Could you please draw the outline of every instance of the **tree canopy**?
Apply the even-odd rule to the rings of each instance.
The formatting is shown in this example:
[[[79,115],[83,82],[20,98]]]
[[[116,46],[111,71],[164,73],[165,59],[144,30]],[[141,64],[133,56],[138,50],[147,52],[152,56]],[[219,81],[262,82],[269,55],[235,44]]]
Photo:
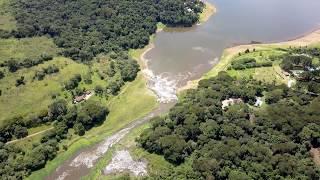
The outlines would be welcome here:
[[[173,169],[168,173],[164,173],[164,177],[168,179],[178,177],[185,179],[282,179],[286,178],[305,179],[319,179],[320,172],[310,157],[309,149],[320,147],[320,125],[319,116],[320,98],[306,94],[299,93],[284,86],[278,86],[267,84],[254,80],[232,78],[222,71],[217,77],[200,81],[198,89],[194,90],[188,90],[185,96],[172,108],[167,116],[154,118],[151,127],[142,133],[138,141],[143,148],[150,152],[163,155],[166,160],[176,165],[185,164],[181,167],[188,168],[188,173],[183,173],[178,170]],[[255,98],[266,93],[274,94],[274,98],[269,100],[272,104],[262,108],[253,108],[250,104]],[[222,109],[222,101],[231,98],[241,98],[243,101]]]
[[[91,59],[99,53],[108,53],[113,51],[117,52],[131,48],[140,48],[148,44],[150,35],[156,32],[156,22],[161,22],[170,26],[190,26],[196,22],[199,18],[198,13],[202,11],[204,4],[198,0],[96,0],[59,0],[55,1],[39,0],[15,0],[13,3],[14,15],[17,22],[17,31],[13,32],[16,37],[28,37],[46,35],[53,37],[56,44],[60,47],[64,48],[63,55],[78,60],[86,61]]]

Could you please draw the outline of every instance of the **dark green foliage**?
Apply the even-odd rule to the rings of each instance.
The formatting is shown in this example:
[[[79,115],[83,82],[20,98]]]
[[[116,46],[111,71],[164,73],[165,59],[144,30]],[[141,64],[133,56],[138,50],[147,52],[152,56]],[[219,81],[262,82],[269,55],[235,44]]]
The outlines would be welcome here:
[[[94,126],[101,124],[106,118],[109,111],[104,107],[98,104],[98,102],[90,101],[83,103],[81,107],[74,106],[70,108],[67,108],[66,103],[62,100],[58,100],[49,106],[48,118],[54,118],[54,129],[49,131],[42,137],[41,142],[34,144],[32,150],[28,151],[9,145],[4,145],[1,141],[5,142],[9,140],[14,136],[18,139],[27,135],[27,131],[26,124],[21,121],[22,117],[9,121],[14,123],[0,129],[0,179],[23,179],[29,175],[33,171],[43,168],[48,160],[52,159],[57,155],[59,148],[59,142],[67,137],[68,129],[70,128],[74,128],[76,134],[80,135],[84,135],[86,130],[88,130]]]
[[[14,72],[18,70],[19,66],[17,61],[13,59],[12,59],[8,61],[7,64],[8,68],[10,72]]]
[[[65,89],[67,90],[71,90],[76,88],[76,86],[77,88],[82,79],[80,74],[75,74],[77,75],[73,75],[75,76],[73,77],[68,81],[65,83]]]
[[[76,134],[80,135],[78,136],[83,136],[85,134],[85,130],[84,126],[80,123],[76,123],[73,128],[74,128]]]
[[[285,70],[286,71],[294,70],[299,69],[297,70],[303,69],[305,70],[309,68],[307,67],[312,67],[312,58],[306,55],[302,54],[303,55],[288,55],[284,57],[281,64],[281,68]]]
[[[4,72],[0,70],[0,80],[4,78],[5,76]]]
[[[107,84],[106,91],[108,94],[117,95],[121,88],[124,84],[123,80],[115,80],[111,81],[108,85]]]
[[[40,55],[40,56],[33,59],[26,58],[26,59],[21,60],[13,59],[9,59],[0,65],[4,67],[7,66],[9,71],[11,72],[15,72],[19,69],[24,68],[30,68],[30,67],[38,65],[46,61],[52,60],[53,58],[53,56],[45,53],[43,54]]]
[[[280,64],[282,69],[290,73],[296,78],[298,82],[296,86],[296,88],[300,91],[310,91],[308,92],[314,95],[319,95],[320,91],[320,68],[318,64],[313,64],[312,59],[315,58],[319,58],[320,56],[320,49],[318,48],[310,48],[304,47],[306,48],[298,48],[290,49],[290,52],[279,59],[282,59],[281,64]],[[302,72],[303,73],[294,73],[294,70],[298,70]]]
[[[97,85],[94,90],[97,95],[102,95],[104,91],[103,87],[99,85]]]
[[[12,32],[1,29],[0,30],[0,38],[4,39],[8,39],[8,38],[12,37],[13,32],[12,34]]]
[[[15,126],[14,132],[14,136],[19,139],[20,138],[26,137],[28,134],[27,128],[20,125],[16,125],[18,126]]]
[[[140,69],[138,64],[137,61],[133,60],[129,59],[131,60],[121,61],[119,61],[118,64],[121,74],[123,81],[132,81],[136,78],[137,74],[138,73]]]
[[[52,74],[57,73],[59,72],[59,68],[55,65],[51,65],[46,68],[44,68],[41,70],[36,72],[34,77],[32,78],[39,80],[43,80],[46,75],[48,74],[48,75]]]
[[[268,67],[272,66],[272,62],[265,62],[257,63],[255,59],[253,58],[244,58],[242,59],[233,61],[231,64],[231,68],[237,70],[242,70],[248,68],[248,69],[251,68],[264,67]]]
[[[283,98],[284,94],[283,90],[281,89],[276,89],[272,91],[267,93],[265,101],[267,102],[265,103],[271,104],[276,103],[281,99]]]
[[[54,102],[49,106],[48,115],[50,118],[51,119],[55,120],[56,119],[60,116],[65,115],[67,112],[67,102],[64,100],[58,100]]]
[[[43,0],[17,0],[12,3],[14,11],[14,15],[17,21],[17,26],[18,30],[14,33],[17,38],[46,35],[50,35],[58,46],[64,48],[63,55],[79,60],[86,61],[90,60],[99,53],[107,53],[115,51],[117,52],[131,48],[140,48],[149,43],[149,36],[156,31],[156,26],[157,22],[162,22],[169,25],[176,26],[190,26],[198,20],[198,13],[202,11],[204,4],[197,0],[131,0],[80,0],[76,1],[68,0],[49,1]]]
[[[16,84],[15,84],[17,87],[21,85],[25,85],[25,83],[24,76],[21,76],[20,78],[16,80]]]
[[[320,98],[300,93],[282,86],[277,86],[259,83],[254,80],[243,80],[235,79],[222,72],[217,77],[200,81],[198,90],[189,90],[183,98],[172,108],[167,116],[154,118],[151,127],[143,132],[138,140],[141,146],[148,151],[162,155],[167,160],[175,164],[180,164],[187,161],[184,165],[169,172],[163,172],[161,177],[171,179],[178,177],[184,179],[189,179],[191,174],[192,179],[281,179],[289,178],[306,179],[319,179],[320,173],[310,156],[309,151],[311,147],[316,148],[320,147],[320,133],[319,129],[320,123],[319,118]],[[258,94],[262,94],[262,90],[266,92],[268,101],[273,104],[260,109],[251,109],[247,104]],[[242,98],[245,103],[238,103],[223,110],[221,101],[230,98]],[[183,167],[188,173],[180,171]]]

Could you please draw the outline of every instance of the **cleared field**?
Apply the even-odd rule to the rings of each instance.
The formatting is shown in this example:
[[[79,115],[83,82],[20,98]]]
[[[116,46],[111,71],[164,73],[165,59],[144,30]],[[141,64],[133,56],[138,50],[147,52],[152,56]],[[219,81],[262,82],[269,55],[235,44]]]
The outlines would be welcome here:
[[[272,62],[274,62],[273,63],[272,67],[260,67],[252,68],[241,70],[233,70],[235,69],[227,70],[225,69],[230,75],[235,77],[242,78],[252,78],[268,83],[273,83],[280,84],[287,83],[289,79],[285,76],[283,75],[280,67],[279,66],[279,62],[278,60],[274,61],[271,61],[272,57],[275,57],[280,56],[286,53],[287,52],[283,49],[275,48],[265,48],[267,49],[263,49],[248,53],[239,52],[243,54],[233,56],[229,63],[234,62],[246,58],[253,58],[255,59],[257,63]],[[224,66],[228,69],[229,65]]]
[[[16,28],[16,22],[15,20],[8,11],[9,8],[8,8],[10,0],[0,0],[0,29],[3,30],[9,31],[17,29]]]
[[[26,68],[20,70],[14,73],[8,73],[5,78],[0,80],[0,89],[2,90],[2,94],[0,97],[0,124],[1,126],[4,120],[19,116],[26,116],[31,114],[38,113],[42,111],[47,109],[49,104],[53,102],[53,95],[57,95],[66,98],[71,98],[69,94],[63,91],[63,83],[70,79],[74,74],[84,74],[88,72],[88,67],[85,65],[77,63],[69,59],[61,57],[57,57],[52,60],[31,68],[26,69]],[[59,73],[48,75],[42,81],[34,80],[33,79],[36,71],[53,64],[60,68]],[[15,85],[16,79],[24,75],[26,84],[16,87]]]
[[[53,42],[52,39],[50,39],[46,37],[33,37],[35,38],[14,39],[13,38],[9,39],[0,39],[0,63],[2,63],[11,59],[12,58],[20,62],[28,58],[31,59],[39,57],[41,54],[45,53],[49,55],[56,56],[59,50]]]

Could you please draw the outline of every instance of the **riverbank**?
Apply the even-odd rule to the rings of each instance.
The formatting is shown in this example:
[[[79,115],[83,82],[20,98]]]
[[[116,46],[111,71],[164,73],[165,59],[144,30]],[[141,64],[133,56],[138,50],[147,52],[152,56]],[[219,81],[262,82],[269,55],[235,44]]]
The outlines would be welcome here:
[[[112,102],[108,102],[108,107],[111,112],[103,125],[88,132],[82,137],[77,137],[67,141],[68,150],[59,153],[59,156],[53,160],[47,163],[46,167],[33,173],[28,179],[43,179],[47,177],[70,158],[74,157],[75,153],[83,149],[91,146],[99,142],[124,128],[129,124],[153,111],[159,105],[153,93],[148,89],[145,75],[143,72],[147,67],[147,61],[143,56],[154,47],[153,41],[155,36],[155,34],[150,37],[150,44],[141,49],[131,50],[129,52],[129,56],[137,60],[142,70],[136,80],[126,86],[118,96],[116,96]],[[159,32],[166,28],[164,24],[159,23],[157,26],[157,32]]]
[[[208,78],[216,76],[219,72],[227,70],[227,68],[234,56],[245,51],[246,49],[250,49],[263,50],[273,48],[287,48],[291,46],[292,47],[307,46],[312,45],[318,43],[320,43],[320,29],[313,31],[310,33],[297,38],[292,39],[287,41],[273,43],[259,44],[255,44],[239,45],[228,48],[225,49],[221,57],[219,62],[208,72],[205,74],[199,79],[191,81],[188,82],[186,86],[179,88],[178,92],[185,91],[183,90],[189,89],[193,89],[197,87],[199,81],[203,79],[208,79]]]
[[[148,70],[148,59],[145,58],[145,55],[154,48],[154,44],[153,42],[156,34],[155,34],[150,37],[150,41],[148,45],[142,49],[130,50],[129,52],[130,56],[137,60],[142,68],[142,70]],[[209,20],[210,17],[214,15],[217,11],[217,9],[214,5],[207,1],[204,1],[205,6],[203,12],[199,14],[199,23],[196,25],[200,25],[204,23]],[[156,33],[163,31],[165,28],[172,29],[176,29],[174,28],[166,27],[164,24],[160,23],[157,24],[157,29]],[[189,85],[188,85],[176,90],[179,92],[184,89],[189,87]],[[149,78],[145,76],[146,80],[147,79]]]
[[[209,20],[210,17],[217,12],[217,10],[215,6],[207,1],[203,2],[205,3],[205,7],[203,11],[199,16],[199,23],[201,24]]]
[[[100,126],[96,127],[89,131],[82,137],[77,136],[63,143],[65,145],[68,147],[68,150],[60,152],[56,158],[48,162],[44,168],[31,174],[31,176],[27,179],[44,179],[54,171],[58,167],[73,156],[77,152],[81,149],[91,146],[101,141],[105,138],[120,130],[124,128],[129,124],[133,122],[137,119],[144,116],[155,109],[157,107],[157,103],[155,98],[151,91],[146,87],[144,78],[140,72],[135,81],[132,82],[125,86],[119,95],[115,97],[108,103],[108,107],[110,112],[105,122]]]

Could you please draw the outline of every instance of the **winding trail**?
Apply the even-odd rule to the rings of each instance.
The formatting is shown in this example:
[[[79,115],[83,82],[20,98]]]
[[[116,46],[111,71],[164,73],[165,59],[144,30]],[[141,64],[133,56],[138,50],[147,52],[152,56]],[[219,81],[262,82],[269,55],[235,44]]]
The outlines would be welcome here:
[[[33,134],[32,134],[20,139],[16,139],[8,142],[5,144],[10,144],[15,143],[20,141],[25,140],[32,137],[42,134],[55,128],[53,127],[46,129]]]

